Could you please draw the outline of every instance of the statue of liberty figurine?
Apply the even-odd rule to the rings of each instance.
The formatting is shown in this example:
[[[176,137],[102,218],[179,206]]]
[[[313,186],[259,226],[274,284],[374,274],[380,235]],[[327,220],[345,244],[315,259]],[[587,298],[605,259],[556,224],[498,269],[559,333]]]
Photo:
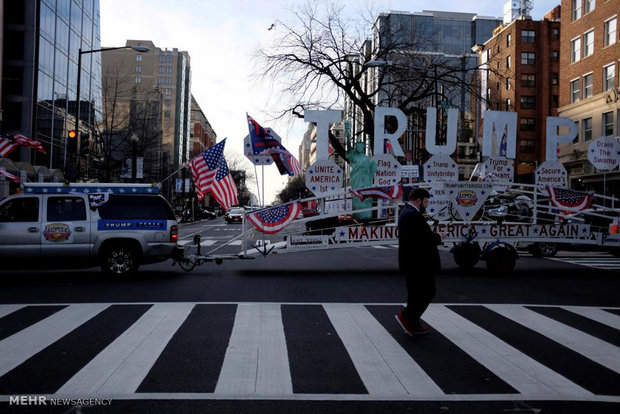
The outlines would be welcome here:
[[[373,184],[373,180],[377,167],[377,162],[369,158],[365,153],[365,143],[360,141],[352,143],[348,139],[346,156],[350,166],[350,183],[352,189],[371,187]],[[373,199],[367,198],[364,202],[356,197],[352,197],[352,204],[353,210],[372,208]],[[363,220],[372,218],[372,211],[366,211],[357,213],[352,214],[354,218]]]

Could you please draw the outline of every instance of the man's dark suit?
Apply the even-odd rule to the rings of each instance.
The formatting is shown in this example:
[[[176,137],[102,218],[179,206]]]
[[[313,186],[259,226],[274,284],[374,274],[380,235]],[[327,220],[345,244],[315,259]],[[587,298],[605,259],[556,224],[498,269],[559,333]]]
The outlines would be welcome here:
[[[422,214],[411,204],[407,202],[399,217],[399,246],[398,257],[400,273],[405,277],[408,295],[407,306],[403,311],[403,316],[414,326],[418,324],[420,317],[425,310],[435,294],[435,275],[440,271],[441,265],[437,245],[441,243],[441,237],[432,231]]]

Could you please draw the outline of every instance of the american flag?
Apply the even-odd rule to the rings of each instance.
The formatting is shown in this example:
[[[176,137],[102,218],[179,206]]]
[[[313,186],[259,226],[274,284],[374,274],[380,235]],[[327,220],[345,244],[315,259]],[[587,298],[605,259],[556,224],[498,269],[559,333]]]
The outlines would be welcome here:
[[[7,172],[4,168],[0,168],[0,175],[6,176],[7,178],[11,179],[16,182],[20,182],[20,179],[16,176]]]
[[[46,152],[39,141],[36,141],[26,137],[20,134],[15,134],[13,137],[15,141],[16,142],[21,145],[25,147],[36,149],[44,154],[46,154]]]
[[[248,214],[246,218],[260,231],[267,234],[273,234],[279,232],[294,220],[300,212],[302,208],[302,204],[296,201],[289,203],[280,205]]]
[[[205,194],[210,192],[221,206],[226,210],[238,203],[237,194],[237,189],[223,154],[226,140],[223,141],[206,150],[201,154],[193,159],[189,164],[192,174],[198,200],[202,200]]]
[[[281,175],[287,174],[291,176],[301,173],[301,167],[298,161],[271,133],[270,128],[264,128],[259,124],[250,116],[246,113],[253,152],[256,155],[271,155]]]
[[[389,199],[400,199],[402,192],[402,188],[399,184],[395,186],[375,187],[369,187],[356,189],[352,189],[351,193],[363,201],[366,198],[370,197],[374,198]]]
[[[551,187],[547,187],[547,188],[552,204],[561,209],[570,212],[576,212],[584,210],[590,206],[592,202],[592,198],[590,194],[568,189],[555,188]]]
[[[5,157],[7,156],[17,148],[19,144],[8,138],[4,136],[3,136],[1,137],[0,138],[0,156]]]

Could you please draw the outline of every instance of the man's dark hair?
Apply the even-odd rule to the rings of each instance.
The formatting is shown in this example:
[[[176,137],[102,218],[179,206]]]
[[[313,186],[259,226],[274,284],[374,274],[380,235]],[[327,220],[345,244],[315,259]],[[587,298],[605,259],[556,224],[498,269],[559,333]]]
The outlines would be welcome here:
[[[422,200],[425,198],[430,198],[430,194],[426,189],[420,188],[415,188],[415,189],[411,191],[409,195],[409,199],[410,201],[417,200]]]

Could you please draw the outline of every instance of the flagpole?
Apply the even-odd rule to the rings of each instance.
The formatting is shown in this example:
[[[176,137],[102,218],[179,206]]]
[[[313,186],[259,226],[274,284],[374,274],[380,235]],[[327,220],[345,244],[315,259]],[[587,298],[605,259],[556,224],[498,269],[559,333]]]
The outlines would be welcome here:
[[[260,189],[258,181],[258,175],[257,171],[256,164],[254,164],[255,173],[257,189],[258,198],[258,202],[261,207],[263,206],[261,199],[262,200]]]
[[[265,207],[265,196],[264,179],[264,165],[261,166],[262,170],[262,207]]]

